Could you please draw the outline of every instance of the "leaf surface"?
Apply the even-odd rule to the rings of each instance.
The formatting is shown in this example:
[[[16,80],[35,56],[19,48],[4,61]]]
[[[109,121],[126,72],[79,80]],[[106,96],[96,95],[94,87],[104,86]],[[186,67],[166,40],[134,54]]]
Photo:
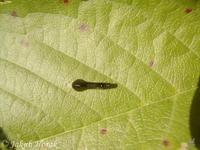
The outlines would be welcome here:
[[[189,122],[190,111],[193,97],[196,90],[200,74],[200,52],[199,47],[200,27],[199,20],[200,20],[198,3],[180,3],[171,1],[155,0],[142,2],[137,0],[129,1],[122,0],[116,1],[91,0],[87,1],[74,1],[65,6],[54,5],[55,1],[44,4],[37,8],[33,7],[40,5],[39,0],[30,5],[23,0],[20,4],[17,0],[7,4],[1,5],[0,28],[0,125],[14,142],[32,142],[30,149],[55,149],[55,145],[38,145],[38,143],[53,143],[60,149],[77,149],[122,150],[137,149],[141,150],[154,149],[178,149],[191,141]],[[95,81],[117,83],[119,88],[109,90],[88,90],[84,92],[75,92],[71,86],[72,82],[80,78],[89,81]],[[191,13],[185,13],[185,8],[188,5],[195,8]],[[7,14],[15,8],[17,15]],[[20,145],[17,149],[24,149]],[[190,148],[194,148],[193,144]]]

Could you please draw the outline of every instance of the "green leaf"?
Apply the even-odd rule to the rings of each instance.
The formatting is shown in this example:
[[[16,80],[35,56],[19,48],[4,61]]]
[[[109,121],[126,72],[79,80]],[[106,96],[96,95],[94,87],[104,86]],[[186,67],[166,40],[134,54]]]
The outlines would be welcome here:
[[[4,13],[18,16],[23,17],[30,13],[35,12],[51,13],[56,14],[62,14],[74,17],[78,16],[77,15],[77,11],[79,4],[81,0],[2,0],[3,2],[0,1],[0,13]]]
[[[190,144],[193,138],[190,134],[190,126],[189,122],[191,105],[197,86],[200,74],[200,30],[199,2],[181,3],[172,1],[156,0],[142,2],[137,0],[130,1],[126,0],[104,1],[105,0],[72,1],[66,6],[60,6],[61,1],[36,1],[32,3],[28,1],[16,1],[0,5],[0,23],[0,124],[17,149],[42,149],[69,149],[91,150],[95,149],[104,150],[127,150],[136,149],[140,150],[155,149],[184,149],[184,145],[192,149],[194,145]],[[75,91],[71,85],[73,81],[80,78],[89,81],[118,83],[118,88],[109,90],[89,90],[82,92]],[[187,5],[195,9],[186,14],[185,10]],[[8,13],[15,10],[15,15]],[[72,2],[77,5],[70,6]]]

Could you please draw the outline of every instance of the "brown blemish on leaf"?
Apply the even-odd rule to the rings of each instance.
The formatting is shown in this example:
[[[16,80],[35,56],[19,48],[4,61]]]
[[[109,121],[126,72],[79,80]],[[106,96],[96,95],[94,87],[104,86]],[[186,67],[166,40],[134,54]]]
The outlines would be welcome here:
[[[104,135],[107,133],[107,129],[106,128],[102,128],[100,131],[101,134]]]
[[[29,46],[29,43],[27,41],[23,40],[21,40],[20,44],[22,45],[20,46],[27,47]]]
[[[85,24],[81,24],[83,25],[80,25],[79,30],[82,32],[86,31],[88,28],[89,27]]]
[[[186,9],[185,10],[185,11],[187,14],[191,12],[192,12],[192,8],[188,8]]]
[[[67,4],[69,1],[70,0],[63,0],[64,4]]]
[[[154,61],[152,59],[149,63],[149,66],[152,67],[153,67],[154,63]]]
[[[162,145],[166,147],[168,147],[170,144],[169,140],[165,139],[162,141]]]
[[[11,14],[11,16],[16,17],[17,17],[17,12],[16,11],[12,11]]]

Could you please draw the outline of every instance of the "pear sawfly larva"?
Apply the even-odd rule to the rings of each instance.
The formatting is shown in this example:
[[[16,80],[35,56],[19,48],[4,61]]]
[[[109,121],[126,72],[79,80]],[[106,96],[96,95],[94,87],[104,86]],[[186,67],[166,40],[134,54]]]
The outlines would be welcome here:
[[[82,79],[78,79],[76,80],[72,83],[72,85],[73,89],[77,91],[84,91],[90,89],[101,89],[105,90],[106,89],[110,89],[117,88],[118,85],[114,83],[97,82],[88,82]]]

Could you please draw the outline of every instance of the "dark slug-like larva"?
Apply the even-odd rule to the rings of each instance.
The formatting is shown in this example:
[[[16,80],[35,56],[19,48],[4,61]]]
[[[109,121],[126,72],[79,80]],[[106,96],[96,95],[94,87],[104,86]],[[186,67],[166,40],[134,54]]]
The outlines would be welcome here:
[[[117,84],[112,83],[96,82],[88,82],[82,79],[78,79],[76,80],[72,83],[72,85],[73,89],[77,91],[84,91],[90,89],[109,89],[116,88],[117,86]]]

